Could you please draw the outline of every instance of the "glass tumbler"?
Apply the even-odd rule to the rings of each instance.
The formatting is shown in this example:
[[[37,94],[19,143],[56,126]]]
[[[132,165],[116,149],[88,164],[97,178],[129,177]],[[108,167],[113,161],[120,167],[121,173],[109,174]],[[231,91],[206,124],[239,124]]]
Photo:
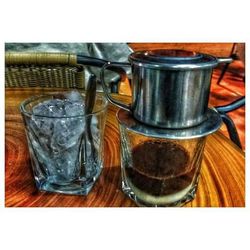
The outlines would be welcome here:
[[[135,120],[129,112],[120,110],[117,115],[120,133],[122,185],[123,192],[136,202],[140,206],[180,206],[193,199],[196,193],[206,139],[206,134],[211,132],[217,130],[220,125],[220,119],[218,116],[213,124],[210,128],[206,133],[199,133],[204,129],[201,128],[207,125],[205,124],[197,128],[182,130],[175,130],[159,129],[145,125]]]
[[[49,95],[42,95],[25,100],[20,107],[21,112],[25,126],[26,133],[32,168],[36,185],[39,190],[68,194],[83,195],[87,195],[93,186],[100,174],[103,166],[103,144],[106,112],[108,103],[105,97],[97,92],[94,108],[91,114],[85,115],[73,101],[69,106],[65,107],[68,111],[66,115],[60,115],[60,101],[65,99],[64,93],[57,93]],[[52,113],[44,115],[43,110],[37,112],[33,111],[43,103],[52,103],[54,99],[55,105],[48,107]],[[83,101],[86,94],[82,93]]]

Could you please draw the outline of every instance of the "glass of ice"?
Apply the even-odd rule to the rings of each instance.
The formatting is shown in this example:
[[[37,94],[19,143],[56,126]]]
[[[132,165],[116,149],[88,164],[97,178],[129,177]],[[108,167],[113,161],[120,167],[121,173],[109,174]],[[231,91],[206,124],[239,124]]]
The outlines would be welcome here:
[[[41,190],[68,194],[87,195],[93,186],[100,174],[103,166],[103,143],[106,112],[108,103],[105,97],[101,94],[97,93],[94,107],[91,114],[85,115],[85,106],[84,104],[85,94],[77,91],[58,93],[33,97],[24,101],[20,107],[21,113],[24,121],[28,144],[33,172],[37,188]],[[86,129],[88,125],[90,129]]]

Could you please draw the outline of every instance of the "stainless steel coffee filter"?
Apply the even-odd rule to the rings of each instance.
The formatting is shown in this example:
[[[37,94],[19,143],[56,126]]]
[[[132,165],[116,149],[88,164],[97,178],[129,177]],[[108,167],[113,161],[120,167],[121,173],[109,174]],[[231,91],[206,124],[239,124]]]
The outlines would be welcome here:
[[[123,109],[130,110],[135,118],[143,123],[156,127],[165,128],[172,128],[177,129],[191,127],[199,125],[207,119],[208,104],[209,98],[212,70],[221,61],[226,62],[230,62],[232,58],[224,59],[219,59],[209,55],[180,50],[154,50],[150,51],[133,52],[129,57],[132,69],[132,102],[129,106],[117,101],[104,89],[110,101]],[[107,63],[102,70],[102,76],[104,76],[104,70],[110,67],[124,66],[129,64]]]

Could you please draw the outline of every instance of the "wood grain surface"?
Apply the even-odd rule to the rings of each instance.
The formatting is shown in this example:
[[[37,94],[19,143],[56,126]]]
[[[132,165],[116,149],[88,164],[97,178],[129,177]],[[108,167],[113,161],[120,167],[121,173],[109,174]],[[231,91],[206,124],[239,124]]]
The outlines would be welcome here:
[[[5,94],[5,103],[6,107],[5,120],[5,170],[6,174],[5,179],[5,206],[10,207],[132,207],[137,205],[122,192],[121,187],[119,143],[119,137],[116,117],[117,108],[111,105],[109,106],[105,132],[105,157],[104,168],[100,177],[91,191],[88,196],[78,196],[58,194],[38,191],[35,186],[32,173],[23,122],[19,110],[19,106],[20,102],[28,97],[47,90],[35,89],[30,90],[24,89],[6,89]],[[193,201],[186,204],[186,207],[245,207],[245,158],[243,152],[222,134],[218,132],[208,137],[205,149],[200,179],[197,192],[196,197]],[[129,102],[129,98],[125,96],[120,96],[116,98],[124,101]]]

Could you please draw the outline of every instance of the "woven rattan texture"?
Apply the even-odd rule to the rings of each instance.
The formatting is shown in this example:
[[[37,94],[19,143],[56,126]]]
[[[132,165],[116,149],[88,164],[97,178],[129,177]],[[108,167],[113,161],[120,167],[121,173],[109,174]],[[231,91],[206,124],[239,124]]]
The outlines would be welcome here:
[[[73,88],[77,88],[84,89],[84,68],[81,66],[56,65],[6,65],[5,72],[5,87],[38,87]]]

